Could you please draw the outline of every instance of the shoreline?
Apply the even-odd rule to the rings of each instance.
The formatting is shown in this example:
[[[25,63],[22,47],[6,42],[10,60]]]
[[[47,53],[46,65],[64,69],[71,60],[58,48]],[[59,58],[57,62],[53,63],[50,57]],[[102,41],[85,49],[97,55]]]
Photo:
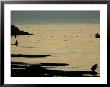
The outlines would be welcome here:
[[[62,64],[58,63],[49,63],[51,64],[47,63],[33,64],[24,63],[18,62],[19,63],[15,62],[11,62],[11,77],[101,77],[97,75],[98,73],[97,72],[87,71],[69,71],[55,70],[49,70],[41,66],[46,66],[44,65],[49,66],[53,66],[51,65],[56,66],[61,66],[59,65],[64,66],[68,65],[69,64],[60,63]]]

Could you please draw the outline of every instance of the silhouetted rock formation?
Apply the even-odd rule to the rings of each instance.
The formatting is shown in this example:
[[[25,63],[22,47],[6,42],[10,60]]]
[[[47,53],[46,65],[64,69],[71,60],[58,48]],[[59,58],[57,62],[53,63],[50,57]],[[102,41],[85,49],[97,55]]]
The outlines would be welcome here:
[[[95,38],[100,38],[100,36],[98,32],[96,35],[95,33]]]
[[[34,35],[27,32],[21,31],[18,29],[19,28],[14,25],[11,25],[11,35]]]
[[[55,70],[47,70],[49,69],[42,67],[45,66],[58,66],[56,65],[61,66],[62,66],[62,63],[61,64],[59,63],[45,63],[35,64],[31,64],[19,62],[11,62],[11,76],[14,77],[55,77],[59,76],[64,77],[98,77],[97,74],[97,72],[89,71],[69,71]],[[84,75],[84,74],[88,74],[88,75]],[[65,64],[63,64],[64,67],[65,65]],[[89,74],[91,76],[88,76]],[[69,64],[66,64],[66,66],[67,65]]]

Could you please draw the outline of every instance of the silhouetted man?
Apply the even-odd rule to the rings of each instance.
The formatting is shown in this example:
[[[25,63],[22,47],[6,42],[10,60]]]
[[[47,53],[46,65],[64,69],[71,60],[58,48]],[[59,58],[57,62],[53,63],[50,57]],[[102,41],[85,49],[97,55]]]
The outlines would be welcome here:
[[[94,74],[97,67],[98,69],[98,65],[96,64],[94,65],[93,65],[91,69],[93,73],[94,71]]]
[[[18,46],[18,41],[16,39],[15,45]]]

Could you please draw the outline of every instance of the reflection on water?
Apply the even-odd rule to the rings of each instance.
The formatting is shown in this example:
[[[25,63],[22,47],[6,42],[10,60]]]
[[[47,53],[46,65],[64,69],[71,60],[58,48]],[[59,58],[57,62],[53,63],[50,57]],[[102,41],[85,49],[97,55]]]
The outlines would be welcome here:
[[[29,30],[27,27],[23,26],[22,26],[25,30],[26,32],[26,29],[32,33],[34,33],[34,35],[29,35],[31,36],[25,35],[18,35],[16,38],[12,36],[11,39],[11,44],[14,44],[16,40],[19,42],[18,46],[14,45],[11,45],[11,54],[16,54],[35,55],[51,55],[44,58],[33,58],[17,57],[13,57],[12,56],[11,61],[16,62],[23,62],[32,64],[43,63],[66,63],[70,65],[66,66],[56,66],[58,67],[53,66],[49,67],[45,66],[42,66],[46,68],[46,69],[53,70],[74,71],[86,71],[90,70],[92,65],[97,64],[98,64],[99,68],[98,66],[97,72],[100,73],[100,62],[99,64],[100,58],[100,38],[95,38],[95,34],[100,30],[98,24],[89,24],[73,25],[63,25],[63,23],[60,27],[60,25],[57,26],[53,24],[49,25],[48,24],[46,25],[30,25]]]

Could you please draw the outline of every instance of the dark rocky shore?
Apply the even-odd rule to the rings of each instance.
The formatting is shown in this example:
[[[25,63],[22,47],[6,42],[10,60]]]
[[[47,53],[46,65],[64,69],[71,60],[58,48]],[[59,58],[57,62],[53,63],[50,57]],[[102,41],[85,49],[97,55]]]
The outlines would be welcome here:
[[[87,71],[68,71],[54,70],[49,70],[41,66],[66,66],[69,64],[61,63],[47,63],[33,64],[24,63],[18,62],[11,62],[11,76],[14,77],[87,77],[85,76],[84,75],[84,74],[88,74],[92,76],[90,77],[96,77],[97,76],[97,72]],[[90,76],[86,76],[88,77]]]
[[[34,35],[29,33],[29,32],[22,31],[21,32],[19,28],[14,25],[11,25],[11,33],[12,37],[14,35]]]

